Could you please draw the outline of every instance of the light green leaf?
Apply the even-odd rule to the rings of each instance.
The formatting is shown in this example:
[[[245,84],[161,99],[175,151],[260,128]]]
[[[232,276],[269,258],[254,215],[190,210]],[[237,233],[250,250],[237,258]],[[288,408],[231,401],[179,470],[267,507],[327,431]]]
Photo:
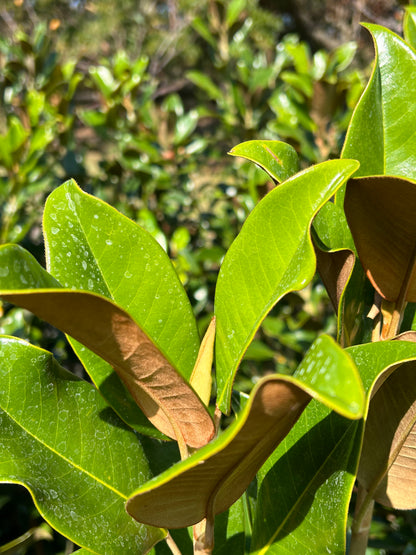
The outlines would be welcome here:
[[[183,440],[192,447],[200,447],[209,441],[214,433],[213,423],[201,400],[170,362],[132,318],[129,314],[105,297],[84,291],[68,290],[56,288],[48,289],[44,288],[48,281],[54,282],[30,255],[16,245],[7,245],[0,249],[0,258],[11,261],[9,274],[4,278],[0,278],[0,296],[29,310],[79,341],[111,365],[121,378],[135,400],[150,420],[160,431],[179,441]],[[34,276],[31,280],[30,271],[35,266]],[[26,273],[22,275],[22,267]]]
[[[293,147],[281,141],[263,140],[253,140],[244,142],[232,148],[229,154],[247,159],[257,164],[268,173],[271,177],[279,183],[290,177],[299,170],[299,162],[297,154]]]
[[[299,553],[320,555],[327,552],[345,553],[347,515],[356,474],[363,433],[363,421],[347,420],[336,414],[323,405],[312,401],[285,439],[270,457],[257,475],[258,492],[257,507],[254,523],[251,552],[257,555]],[[345,350],[353,359],[362,378],[367,397],[364,417],[367,417],[368,405],[377,378],[383,379],[402,362],[416,359],[416,345],[409,342],[387,341],[354,346]]]
[[[91,384],[79,379],[59,366],[48,352],[11,337],[0,337],[0,410],[1,417],[0,440],[0,481],[23,484],[30,492],[41,514],[54,528],[77,544],[99,554],[119,553],[132,554],[143,553],[166,535],[164,531],[140,525],[128,516],[124,509],[124,502],[129,492],[150,477],[147,459],[136,434],[125,426]]]
[[[171,262],[165,252],[153,237],[141,227],[104,202],[83,192],[71,179],[54,191],[47,200],[43,221],[46,247],[47,269],[63,286],[98,293],[114,301],[130,314],[166,355],[185,378],[190,378],[199,348],[199,337],[190,302]]]
[[[255,386],[245,407],[234,423],[214,441],[138,489],[129,499],[126,506],[129,513],[140,521],[173,528],[191,525],[206,517],[212,520],[214,516],[230,507],[243,493],[259,468],[289,431],[311,399],[315,398],[350,418],[361,418],[364,402],[364,394],[359,377],[350,357],[328,336],[318,338],[293,376],[273,375],[264,378]]]
[[[406,41],[416,50],[416,6],[409,5],[405,7],[405,14],[403,22],[403,30]]]
[[[291,291],[301,289],[307,285],[314,275],[316,263],[310,235],[311,221],[317,212],[359,166],[355,161],[337,160],[319,164],[297,174],[266,195],[248,217],[239,235],[229,249],[222,264],[217,284],[215,300],[215,310],[217,318],[216,361],[218,405],[222,410],[228,412],[229,408],[232,383],[239,364],[244,353],[265,316],[281,297]]]
[[[360,169],[355,176],[386,175],[401,176],[416,181],[416,112],[414,105],[416,94],[416,53],[414,49],[392,32],[378,25],[366,24],[364,26],[372,32],[376,50],[376,60],[370,80],[353,114],[343,148],[342,157],[355,159],[360,162]]]
[[[51,193],[46,203],[44,215],[44,228],[48,271],[65,286],[99,293],[114,301],[128,312],[164,353],[186,379],[190,377],[199,347],[198,332],[190,303],[176,272],[166,254],[157,242],[148,232],[103,202],[81,191],[74,181],[69,181]],[[102,360],[84,346],[70,339],[72,346],[96,385],[107,400],[127,423],[143,432],[143,419],[134,402],[128,394],[109,364]],[[157,434],[148,429],[146,433]]]

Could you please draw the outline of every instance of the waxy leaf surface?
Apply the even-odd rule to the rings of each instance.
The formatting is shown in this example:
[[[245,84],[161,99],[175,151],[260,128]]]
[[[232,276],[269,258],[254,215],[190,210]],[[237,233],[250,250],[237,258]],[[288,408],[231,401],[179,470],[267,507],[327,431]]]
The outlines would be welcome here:
[[[276,375],[265,377],[255,386],[246,406],[233,424],[215,440],[185,460],[177,464],[136,491],[128,501],[126,506],[129,513],[141,522],[175,528],[191,525],[206,517],[212,519],[216,514],[226,510],[242,495],[260,467],[289,431],[311,399],[313,397],[350,418],[360,418],[363,410],[364,394],[359,377],[349,356],[329,336],[322,336],[316,340],[293,376]]]
[[[26,289],[19,271],[29,257],[22,254],[24,260],[21,265],[13,264],[5,282],[10,289],[5,289],[3,278],[0,282],[0,297],[29,310],[79,341],[109,363],[117,372],[135,400],[152,423],[169,437],[176,438],[182,436],[191,447],[201,447],[213,437],[214,429],[212,421],[202,402],[190,386],[137,324],[130,315],[105,297],[84,291],[57,289]],[[17,260],[23,250],[12,245],[1,248],[0,253]],[[40,272],[46,283],[49,279],[46,271]],[[30,278],[23,278],[28,284]]]
[[[345,213],[353,236],[360,260],[370,281],[382,297],[390,301],[396,301],[401,293],[406,301],[416,302],[416,278],[414,269],[416,257],[416,182],[388,176],[377,176],[348,180],[345,196]]]
[[[189,380],[198,351],[199,339],[195,320],[190,303],[169,258],[153,237],[142,228],[105,203],[85,193],[71,179],[51,194],[46,203],[43,222],[46,247],[47,269],[63,286],[98,293],[112,300],[126,310],[184,377]],[[100,391],[128,424],[142,431],[142,419],[139,411],[111,367],[84,346],[70,339],[72,346]]]
[[[0,338],[0,481],[23,484],[30,492],[41,514],[56,529],[79,545],[99,554],[117,553],[132,554],[143,553],[165,536],[165,531],[140,525],[125,512],[124,503],[129,492],[150,477],[147,457],[140,444],[138,436],[121,421],[91,384],[79,379],[59,366],[49,353],[18,339],[4,336]]]
[[[358,167],[356,161],[338,160],[319,164],[295,175],[266,195],[248,217],[240,233],[226,254],[220,270],[215,297],[215,311],[217,318],[216,361],[218,405],[224,412],[229,410],[232,383],[241,359],[263,319],[280,298],[291,291],[301,289],[309,283],[315,273],[316,261],[310,235],[311,222],[316,213]]]
[[[287,436],[270,457],[257,475],[258,494],[252,541],[251,552],[258,554],[272,553],[285,555],[289,553],[306,553],[320,555],[326,552],[345,553],[347,516],[360,454],[363,432],[363,420],[347,420],[316,401],[312,401]],[[367,397],[364,418],[367,414],[369,399],[374,385],[379,376],[383,381],[383,374],[395,369],[401,362],[416,359],[416,345],[409,342],[399,341],[387,341],[354,346],[345,350],[353,359],[362,378]]]
[[[353,114],[343,148],[342,157],[358,160],[361,164],[356,176],[387,175],[400,176],[416,180],[416,111],[414,107],[416,95],[416,51],[398,36],[383,27],[372,24],[365,24],[372,34],[376,50],[375,65],[369,82]]]
[[[253,140],[241,143],[232,148],[229,154],[247,159],[254,162],[267,172],[275,181],[279,183],[289,178],[299,170],[299,161],[295,149],[286,143],[280,141],[266,140]]]

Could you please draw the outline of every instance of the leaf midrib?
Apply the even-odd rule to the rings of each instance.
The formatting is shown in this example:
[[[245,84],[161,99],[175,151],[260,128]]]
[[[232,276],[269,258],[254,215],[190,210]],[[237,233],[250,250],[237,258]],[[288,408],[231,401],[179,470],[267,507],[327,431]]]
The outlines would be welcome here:
[[[356,421],[352,421],[352,423],[346,428],[339,441],[335,444],[333,448],[322,464],[318,468],[312,478],[308,483],[303,492],[298,496],[296,501],[286,515],[279,526],[271,537],[267,544],[260,550],[256,552],[256,555],[264,555],[272,544],[274,540],[283,529],[287,522],[290,518],[300,503],[307,494],[309,490],[310,485],[315,482],[315,481],[331,457],[333,453],[337,450],[347,434],[348,434],[352,425],[356,424]]]
[[[39,443],[44,448],[48,450],[71,466],[80,471],[116,494],[123,499],[126,500],[128,496],[123,494],[115,488],[109,484],[97,477],[89,471],[83,468],[59,452],[31,431],[22,424],[11,414],[0,405],[0,408],[7,417],[29,436]]]

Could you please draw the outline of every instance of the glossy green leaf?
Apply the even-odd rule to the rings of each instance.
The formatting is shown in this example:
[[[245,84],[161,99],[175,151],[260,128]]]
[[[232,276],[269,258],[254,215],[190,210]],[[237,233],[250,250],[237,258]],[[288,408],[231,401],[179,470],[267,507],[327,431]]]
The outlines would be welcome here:
[[[342,157],[356,159],[361,163],[356,176],[385,175],[394,175],[416,180],[416,112],[414,105],[416,94],[416,53],[414,49],[392,32],[378,25],[366,24],[364,26],[372,32],[376,50],[376,60],[370,80],[353,114],[343,148]]]
[[[354,482],[360,440],[362,432],[362,421],[349,421],[330,411],[327,407],[312,401],[289,434],[270,457],[257,475],[257,508],[254,520],[253,533],[250,553],[261,554],[278,554],[299,553],[321,555],[326,552],[341,554],[345,552],[345,536],[348,507]]]
[[[0,280],[0,296],[29,310],[79,341],[110,364],[121,378],[135,400],[153,424],[166,435],[179,440],[183,437],[184,441],[193,447],[200,447],[209,441],[214,433],[213,423],[201,400],[170,362],[131,317],[128,313],[103,296],[84,291],[66,290],[61,288],[45,289],[45,284],[56,282],[28,253],[13,244],[0,249],[2,261],[10,261],[8,275]],[[32,279],[30,273],[32,267],[36,268]],[[22,267],[26,273],[21,273]]]
[[[150,234],[107,204],[83,192],[71,179],[54,191],[47,200],[43,219],[46,249],[47,269],[63,286],[98,293],[114,301],[131,315],[166,355],[185,378],[189,379],[196,359],[200,343],[195,320],[189,300],[172,264],[165,252]]]
[[[30,491],[41,514],[52,526],[77,544],[99,554],[110,553],[142,553],[165,536],[165,531],[140,525],[128,516],[124,509],[124,502],[129,492],[150,477],[147,459],[136,434],[125,426],[91,384],[79,379],[59,366],[49,353],[18,339],[4,336],[0,338],[0,402],[1,418],[0,439],[0,481],[20,483]]]
[[[255,386],[244,409],[233,424],[215,440],[185,460],[177,464],[136,491],[129,499],[126,506],[129,513],[141,522],[175,528],[191,525],[206,517],[211,518],[231,506],[243,493],[259,468],[289,431],[311,399],[315,398],[350,418],[360,418],[363,410],[364,395],[359,377],[349,356],[328,336],[318,338],[293,376],[273,375],[264,378]]]
[[[297,174],[266,195],[248,217],[240,233],[226,254],[218,277],[215,299],[215,310],[217,318],[216,359],[218,406],[228,413],[232,384],[237,368],[244,353],[265,316],[281,297],[291,291],[302,289],[313,278],[316,262],[310,235],[311,222],[316,213],[358,167],[356,161],[338,160],[319,164]]]
[[[403,30],[405,39],[416,51],[416,6],[409,6],[411,5],[405,7],[405,14],[403,22]]]
[[[232,148],[229,154],[247,159],[257,164],[269,174],[275,181],[279,183],[289,178],[299,170],[299,162],[297,154],[294,148],[288,144],[280,141],[266,140],[252,140],[241,143]]]
[[[167,255],[156,241],[142,228],[103,202],[82,192],[72,180],[52,192],[46,203],[44,215],[44,229],[48,271],[65,286],[99,293],[114,301],[128,312],[174,364],[176,368],[186,379],[190,377],[199,347],[199,337],[191,306],[181,283]],[[96,385],[104,396],[126,422],[140,431],[158,436],[158,431],[144,430],[142,415],[110,366],[81,344],[70,340],[74,349]]]
[[[306,553],[320,555],[326,552],[345,553],[347,515],[356,474],[363,433],[363,420],[347,420],[333,412],[323,405],[312,401],[288,435],[271,456],[257,475],[258,493],[251,552],[258,554],[272,553],[285,555],[289,553]],[[403,362],[416,359],[416,345],[409,342],[397,341],[389,342],[385,341],[351,347],[345,350],[353,359],[362,378],[367,397],[364,418],[367,414],[369,399],[375,382]]]

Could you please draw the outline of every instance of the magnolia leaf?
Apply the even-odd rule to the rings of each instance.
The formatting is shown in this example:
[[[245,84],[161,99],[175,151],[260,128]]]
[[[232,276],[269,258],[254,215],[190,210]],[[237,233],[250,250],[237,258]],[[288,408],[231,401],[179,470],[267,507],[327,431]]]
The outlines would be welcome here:
[[[29,282],[28,274],[20,274],[23,265],[15,264],[9,269],[6,284],[10,289],[5,289],[4,277],[0,282],[0,297],[29,310],[76,339],[112,365],[137,403],[153,424],[168,436],[180,440],[181,436],[192,447],[201,447],[213,437],[214,431],[213,423],[205,407],[196,394],[165,356],[131,317],[122,309],[104,297],[89,292],[60,289],[24,289],[25,282]],[[0,253],[11,253],[16,261],[23,250],[15,246],[6,246],[0,249]],[[31,281],[44,286],[48,281],[47,272],[43,270],[43,274],[39,272],[40,277]]]
[[[301,289],[309,283],[315,272],[316,261],[310,235],[311,222],[316,213],[354,172],[358,166],[356,161],[336,160],[316,165],[295,175],[265,196],[250,214],[237,237],[226,254],[218,278],[215,297],[215,312],[217,317],[216,362],[218,405],[224,412],[229,411],[232,383],[240,361],[263,319],[280,298],[291,291]]]
[[[65,287],[97,293],[106,297],[128,312],[143,330],[165,354],[179,372],[188,380],[192,372],[199,346],[199,338],[195,318],[187,295],[169,258],[154,238],[145,230],[102,201],[83,192],[72,179],[51,193],[46,203],[43,219],[47,267],[48,271]],[[106,399],[126,422],[143,433],[161,436],[160,432],[149,426],[145,429],[141,412],[118,378],[111,366],[79,343],[69,338],[71,344],[95,384]]]
[[[194,524],[205,518],[212,520],[214,516],[230,507],[243,493],[263,463],[287,434],[311,399],[313,397],[350,418],[360,418],[362,414],[364,395],[358,375],[349,356],[328,336],[322,336],[316,340],[293,376],[275,375],[265,377],[255,386],[245,407],[234,423],[218,438],[185,460],[177,464],[136,491],[126,503],[127,511],[137,520],[157,526],[161,523],[168,528],[177,528]]]
[[[346,420],[314,399],[306,408],[296,424],[267,461],[257,475],[258,494],[253,529],[251,553],[261,554],[272,553],[285,555],[289,553],[308,553],[318,555],[326,552],[345,553],[348,510],[355,481],[363,434],[363,420]],[[377,379],[383,379],[402,362],[416,359],[416,345],[409,342],[399,341],[384,341],[354,346],[345,350],[353,359],[360,373],[367,396],[364,418],[367,414],[370,394]]]
[[[416,361],[403,363],[390,375],[378,389],[371,400],[365,430],[363,449],[357,478],[363,487],[372,493],[374,499],[384,505],[397,509],[416,509],[416,455],[415,451],[416,441]]]
[[[401,176],[410,179],[416,180],[416,112],[414,105],[416,94],[416,51],[398,36],[392,32],[380,26],[368,23],[363,25],[372,33],[376,50],[376,59],[370,80],[361,98],[354,111],[347,133],[341,157],[358,160],[361,164],[356,176],[387,175]]]
[[[405,7],[405,13],[403,21],[403,30],[406,41],[416,50],[416,6],[409,5]]]
[[[288,144],[280,141],[268,140],[251,140],[239,144],[231,149],[230,155],[241,157],[254,162],[267,172],[273,180],[279,183],[287,179],[299,171],[299,162],[297,154],[294,148]]]
[[[201,344],[196,363],[190,379],[190,384],[199,396],[205,405],[208,406],[210,401],[212,385],[212,372],[213,356],[215,337],[215,316],[211,321],[206,332]]]
[[[354,266],[355,260],[355,245],[345,217],[343,206],[343,198],[337,194],[334,202],[329,201],[320,209],[313,222],[313,236],[317,261],[317,269],[327,291],[336,313],[338,313],[341,298]]]
[[[92,363],[85,365],[89,373],[93,367],[92,378],[94,383],[107,401],[125,422],[141,433],[155,437],[166,438],[166,436],[156,429],[144,415],[121,380],[108,363],[87,349],[81,344],[72,339],[76,354],[82,351],[84,355],[81,359],[84,364],[86,359],[90,361],[93,357]],[[53,289],[62,287],[58,281],[42,268],[32,255],[17,245],[5,245],[0,248],[0,268],[4,269],[0,277],[0,290],[39,289]],[[99,372],[102,367],[104,372]]]
[[[336,313],[338,313],[339,305],[342,295],[350,277],[355,261],[355,254],[348,250],[343,250],[331,252],[315,247],[315,254],[317,262],[317,269]]]
[[[54,528],[77,544],[98,554],[111,553],[135,554],[145,552],[166,535],[165,531],[140,525],[125,513],[124,504],[128,493],[150,477],[148,461],[137,435],[120,420],[93,386],[60,367],[49,353],[22,340],[3,336],[0,340],[0,481],[22,484],[29,490],[43,518]]]
[[[265,463],[257,475],[257,500],[254,519],[250,553],[262,555],[271,553],[280,555],[301,554],[345,553],[345,542],[348,508],[354,483],[363,425],[362,420],[351,421],[341,417],[324,405],[313,400],[304,411],[294,427]]]
[[[395,177],[384,176],[350,179],[346,187],[345,200],[345,213],[353,236],[360,260],[371,283],[383,298],[395,302],[401,295],[404,301],[416,302],[415,255],[416,220],[414,216],[416,211],[416,182]]]
[[[358,344],[371,342],[374,325],[374,319],[370,318],[372,308],[374,304],[374,289],[369,280],[367,279],[359,259],[356,256],[353,268],[339,300],[338,323],[337,337],[341,345],[345,347]]]

